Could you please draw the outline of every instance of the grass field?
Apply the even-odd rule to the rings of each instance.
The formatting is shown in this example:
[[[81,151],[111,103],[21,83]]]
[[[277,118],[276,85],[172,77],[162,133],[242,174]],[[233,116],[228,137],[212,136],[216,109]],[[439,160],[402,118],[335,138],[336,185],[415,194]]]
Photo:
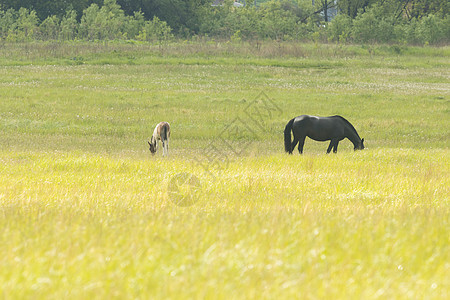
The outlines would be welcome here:
[[[383,46],[360,46],[265,44],[259,49],[247,44],[181,43],[161,47],[127,44],[3,44],[0,48],[0,233],[0,298],[9,299],[154,299],[206,298],[211,299],[445,299],[450,297],[450,237],[450,169],[450,49]],[[355,126],[368,148],[354,153],[350,141],[342,141],[337,155],[325,155],[328,144],[306,140],[304,156],[284,154],[283,129],[288,120],[300,114],[343,115]],[[145,144],[157,122],[164,120],[171,122],[170,158],[152,157]],[[199,181],[193,186],[179,182],[178,193],[173,193],[174,179],[184,173]],[[178,196],[193,203],[175,203]]]

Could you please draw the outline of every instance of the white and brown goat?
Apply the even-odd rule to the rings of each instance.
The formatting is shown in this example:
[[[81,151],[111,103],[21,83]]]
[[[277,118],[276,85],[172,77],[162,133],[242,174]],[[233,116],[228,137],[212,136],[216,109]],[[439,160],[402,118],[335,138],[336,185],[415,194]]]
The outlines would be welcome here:
[[[168,122],[159,122],[161,123],[157,124],[154,130],[153,134],[151,138],[151,141],[148,141],[150,153],[151,152],[153,156],[156,152],[158,148],[158,141],[162,141],[163,151],[163,156],[167,156],[168,154],[169,141],[170,133],[170,126]]]

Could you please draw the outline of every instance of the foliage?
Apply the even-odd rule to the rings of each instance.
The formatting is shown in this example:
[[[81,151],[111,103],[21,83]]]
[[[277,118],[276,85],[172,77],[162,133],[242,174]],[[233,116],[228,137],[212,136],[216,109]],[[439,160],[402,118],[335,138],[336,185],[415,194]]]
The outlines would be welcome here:
[[[362,10],[354,20],[353,25],[353,38],[358,42],[366,43],[383,42],[390,42],[391,39],[396,39],[393,36],[393,26],[392,22],[389,22],[389,17],[386,18],[382,11],[381,7],[375,5],[362,14]]]
[[[13,9],[7,9],[9,10],[5,11],[0,10],[0,30],[1,38],[4,39],[8,36],[10,32],[14,31],[18,25],[16,24],[18,17],[17,18],[17,13],[18,12]]]
[[[175,1],[169,0],[147,1],[105,0],[103,1],[82,1],[77,5],[69,5],[66,11],[62,12],[58,8],[56,12],[40,19],[44,11],[38,4],[36,10],[26,1],[16,1],[0,6],[0,39],[11,41],[29,41],[34,39],[53,40],[73,40],[77,39],[90,40],[122,40],[135,39],[149,41],[158,41],[167,40],[172,36],[189,38],[197,35],[210,38],[230,39],[234,41],[267,39],[281,41],[294,40],[326,41],[366,43],[385,43],[444,44],[450,42],[448,6],[445,1],[425,0],[386,0],[382,1],[370,0],[342,0],[337,3],[341,13],[330,22],[324,22],[323,7],[334,2],[330,1],[318,1],[314,8],[308,0],[279,0],[260,1],[258,6],[253,6],[249,0],[247,7],[235,8],[231,0],[225,1],[223,6],[211,7],[211,1],[201,0]],[[23,7],[15,9],[22,2]],[[55,9],[60,6],[56,2]],[[85,8],[79,11],[80,6]]]
[[[450,18],[448,16],[445,23],[442,19],[438,19],[435,15],[429,15],[423,18],[419,24],[418,24],[416,29],[416,33],[419,39],[426,44],[434,44],[450,36],[445,37],[445,29],[449,34],[449,29],[448,27]]]
[[[58,39],[59,32],[61,32],[60,25],[60,21],[56,15],[54,15],[46,18],[39,26],[41,38],[45,40],[54,40]]]
[[[60,27],[61,29],[59,38],[64,41],[65,40],[73,40],[77,37],[78,29],[79,25],[76,19],[76,12],[73,10],[68,10],[61,20]]]
[[[289,1],[271,1],[266,3],[261,7],[263,10],[263,17],[261,20],[262,26],[262,30],[269,38],[277,40],[282,40],[289,39],[295,37],[298,18],[294,12],[294,8]]]
[[[343,14],[353,19],[357,16],[359,11],[363,11],[372,4],[376,2],[376,0],[339,0],[338,2],[338,6],[342,14]]]
[[[213,7],[203,7],[202,17],[203,16],[200,34],[207,34],[213,36],[219,36],[223,38],[229,38],[238,31],[244,39],[261,39],[286,40],[303,38],[298,34],[301,30],[301,24],[300,20],[305,18],[306,11],[297,6],[293,5],[291,1],[276,1],[272,0],[262,4],[257,8],[253,6],[247,6],[243,8],[234,8],[231,1],[225,2],[225,6]]]
[[[439,17],[440,18],[444,18],[448,16],[450,9],[450,1],[434,0],[408,0],[404,8],[406,14],[410,19],[415,18],[420,18],[425,17],[431,14]]]
[[[449,15],[444,18],[439,18],[432,14],[419,18],[415,18],[408,20],[402,17],[402,11],[401,6],[392,1],[386,3],[391,3],[390,6],[386,4],[382,6],[377,4],[368,7],[364,10],[361,9],[355,18],[353,19],[344,15],[340,15],[330,22],[328,27],[329,39],[335,41],[342,41],[340,37],[347,41],[352,40],[359,43],[397,43],[424,44],[431,44],[448,43],[450,40],[450,34],[448,29]]]
[[[142,30],[137,37],[138,40],[147,41],[157,41],[160,43],[168,42],[167,41],[172,38],[171,29],[165,21],[161,21],[157,16],[151,21],[146,21]]]
[[[124,24],[126,20],[124,12],[116,2],[115,0],[105,0],[104,4],[100,9],[95,3],[85,10],[80,25],[80,33],[81,37],[90,40],[100,40],[104,39],[108,40],[120,38],[123,33],[122,30]]]
[[[344,14],[340,14],[334,18],[332,22],[330,22],[327,30],[328,32],[329,40],[336,41],[341,43],[345,43],[346,42],[350,39],[352,31],[352,19],[348,16]]]
[[[34,35],[37,31],[38,19],[36,13],[25,8],[21,8],[17,11],[9,10],[4,14],[5,18],[5,21],[0,21],[3,25],[2,32],[7,32],[6,39],[8,41],[29,41],[33,39]]]

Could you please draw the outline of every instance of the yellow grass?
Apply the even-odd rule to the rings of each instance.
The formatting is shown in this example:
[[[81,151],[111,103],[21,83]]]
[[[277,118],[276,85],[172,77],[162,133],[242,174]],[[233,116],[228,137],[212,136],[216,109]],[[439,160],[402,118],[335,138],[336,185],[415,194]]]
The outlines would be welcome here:
[[[37,299],[150,298],[169,299],[192,298],[226,299],[297,298],[444,299],[449,297],[450,275],[449,218],[450,154],[448,150],[420,150],[388,148],[333,155],[272,155],[231,159],[226,168],[211,168],[212,176],[196,163],[182,158],[134,158],[76,152],[2,152],[0,158],[0,225],[2,229],[0,249],[0,297],[8,299]],[[182,172],[191,174],[200,180],[201,188],[195,193],[196,203],[185,207],[175,205],[167,189],[173,177]],[[180,187],[180,193],[190,193],[189,189]]]

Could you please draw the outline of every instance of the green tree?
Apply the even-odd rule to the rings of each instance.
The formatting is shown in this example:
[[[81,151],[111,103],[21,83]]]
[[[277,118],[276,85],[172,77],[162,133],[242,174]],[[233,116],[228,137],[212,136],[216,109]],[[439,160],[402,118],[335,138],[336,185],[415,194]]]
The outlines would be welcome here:
[[[291,7],[287,1],[278,1],[272,0],[261,5],[261,7],[264,11],[261,21],[262,23],[262,29],[266,36],[270,38],[279,40],[288,37],[294,37],[296,30],[297,20],[298,20]]]
[[[17,21],[17,11],[13,9],[9,9],[5,11],[1,10],[0,11],[0,38],[2,39],[6,39],[9,33],[16,30],[17,26],[16,19]]]
[[[75,10],[68,10],[64,16],[62,18],[60,24],[60,29],[59,38],[63,40],[74,40],[77,35],[77,33],[79,25],[76,18],[77,14]]]
[[[224,38],[229,38],[237,30],[235,17],[234,13],[235,11],[231,1],[225,1],[223,6],[212,7],[211,5],[206,5],[200,8],[199,9],[200,20],[199,33],[205,35],[216,36],[220,36]]]
[[[351,18],[353,19],[357,16],[359,11],[365,11],[367,7],[376,2],[378,0],[339,0],[337,3],[339,9],[341,13],[345,14]]]
[[[171,29],[166,22],[161,20],[157,16],[151,21],[146,21],[144,26],[137,38],[144,41],[153,41],[151,42],[157,41],[161,45],[169,41],[172,37]]]
[[[350,40],[352,31],[352,19],[347,15],[343,14],[339,14],[330,22],[327,28],[329,40],[337,42],[344,43]]]
[[[134,16],[127,16],[124,25],[124,29],[123,29],[125,37],[129,38],[130,39],[135,39],[139,34],[142,29],[145,25],[145,19],[143,13],[140,11],[134,13]]]
[[[365,12],[361,9],[360,12],[356,17],[353,23],[353,38],[358,42],[366,43],[370,42],[372,43],[377,42],[377,33],[379,29],[379,25],[380,21],[377,17],[376,10],[374,9],[370,10]]]
[[[123,10],[120,7],[116,2],[116,0],[105,0],[104,5],[100,8],[97,4],[93,4],[85,10],[81,19],[80,28],[80,34],[82,38],[90,40],[96,40],[121,38],[126,20]]]
[[[45,20],[47,17],[55,15],[60,18],[64,16],[67,9],[74,10],[77,12],[77,15],[81,16],[83,10],[90,6],[91,4],[96,3],[100,6],[103,2],[103,0],[38,0],[0,0],[0,6],[7,10],[11,8],[17,11],[21,8],[26,8],[31,11],[34,10],[40,20]]]
[[[17,19],[16,24],[13,29],[9,31],[8,38],[11,41],[29,41],[33,39],[36,32],[38,28],[38,18],[35,11],[30,11],[25,8],[20,8],[17,15]]]
[[[60,30],[60,22],[59,18],[55,15],[47,17],[39,26],[40,34],[40,35],[42,39],[47,40],[55,40],[58,38]]]
[[[420,18],[430,15],[428,14],[432,14],[438,17],[444,19],[446,18],[449,12],[450,8],[450,2],[447,0],[409,0],[408,5],[404,8],[406,13],[410,19],[415,18]]]
[[[97,4],[93,4],[85,9],[82,16],[81,21],[79,28],[79,33],[81,38],[91,40],[99,39],[100,35],[98,25],[98,20],[97,20],[99,13],[100,9]]]
[[[431,14],[422,18],[418,24],[416,28],[416,34],[420,42],[424,44],[436,44],[441,41],[449,40],[449,36],[445,36],[445,25],[449,25],[444,23],[445,21]]]
[[[100,25],[99,32],[100,30],[100,39],[112,39],[119,38],[122,36],[124,25],[126,21],[124,12],[121,8],[116,2],[116,0],[104,0],[104,4],[101,8],[97,17],[97,24]]]
[[[319,8],[318,12],[322,13],[324,18],[324,21],[327,22],[329,21],[329,10],[336,7],[336,5],[333,0],[316,0],[315,2],[317,7]]]

